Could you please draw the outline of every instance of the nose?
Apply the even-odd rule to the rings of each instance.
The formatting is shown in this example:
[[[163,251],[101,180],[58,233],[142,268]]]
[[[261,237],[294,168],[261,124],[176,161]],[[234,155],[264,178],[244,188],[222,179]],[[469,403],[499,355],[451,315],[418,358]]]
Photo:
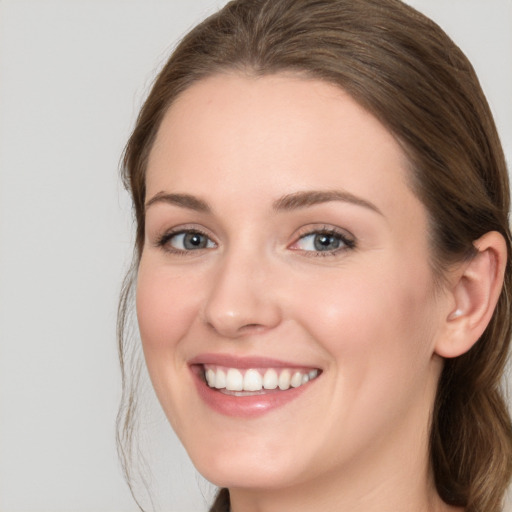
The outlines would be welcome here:
[[[282,320],[281,309],[275,293],[275,280],[270,269],[270,265],[265,263],[262,258],[255,254],[244,256],[234,254],[224,258],[222,262],[218,263],[204,307],[204,319],[207,325],[222,337],[231,338],[239,338],[249,334],[262,333],[277,326]]]

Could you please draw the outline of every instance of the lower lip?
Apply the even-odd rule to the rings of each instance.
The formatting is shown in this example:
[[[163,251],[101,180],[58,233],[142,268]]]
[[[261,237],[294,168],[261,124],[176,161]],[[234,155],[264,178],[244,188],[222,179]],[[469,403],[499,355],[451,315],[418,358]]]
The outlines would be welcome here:
[[[266,394],[246,396],[236,396],[225,394],[215,389],[209,387],[197,372],[192,371],[196,387],[198,391],[199,395],[208,406],[217,412],[227,416],[251,418],[259,416],[276,409],[284,406],[297,398],[312,385],[314,381],[308,383],[295,388],[290,388],[285,391],[270,391]]]

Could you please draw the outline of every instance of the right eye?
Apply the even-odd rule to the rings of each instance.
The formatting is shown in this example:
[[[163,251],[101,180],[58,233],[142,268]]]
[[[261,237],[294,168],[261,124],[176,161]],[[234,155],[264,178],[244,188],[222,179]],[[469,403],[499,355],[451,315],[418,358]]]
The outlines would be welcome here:
[[[186,252],[203,249],[208,249],[216,247],[216,244],[205,234],[196,230],[182,230],[174,232],[167,233],[159,240],[158,245],[166,248],[172,252]]]

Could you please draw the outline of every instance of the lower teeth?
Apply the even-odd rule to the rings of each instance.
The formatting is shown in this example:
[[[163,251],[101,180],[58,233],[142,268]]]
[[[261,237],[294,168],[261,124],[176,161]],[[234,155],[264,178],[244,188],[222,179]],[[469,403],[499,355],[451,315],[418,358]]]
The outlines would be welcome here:
[[[273,390],[265,390],[263,389],[259,391],[232,391],[228,390],[225,388],[221,389],[218,389],[218,391],[224,394],[234,396],[240,397],[243,396],[253,396],[266,394],[270,391],[275,391]]]

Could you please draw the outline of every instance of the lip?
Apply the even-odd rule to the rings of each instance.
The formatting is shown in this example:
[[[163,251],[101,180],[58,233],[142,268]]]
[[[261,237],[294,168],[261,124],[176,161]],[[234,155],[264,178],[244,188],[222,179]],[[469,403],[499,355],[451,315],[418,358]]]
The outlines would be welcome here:
[[[241,369],[260,368],[281,368],[285,367],[296,368],[308,368],[312,370],[317,368],[306,365],[263,357],[241,357],[225,354],[205,354],[195,357],[188,362],[196,388],[201,399],[212,409],[221,414],[232,417],[254,418],[285,406],[309,390],[320,376],[309,382],[296,388],[291,388],[285,391],[269,390],[263,394],[248,396],[236,396],[223,393],[208,386],[203,377],[203,365],[209,364]]]
[[[188,365],[200,365],[209,364],[241,369],[260,368],[307,368],[312,370],[319,368],[290,361],[284,361],[267,357],[251,356],[234,356],[230,354],[218,354],[210,353],[196,356],[188,361]]]

